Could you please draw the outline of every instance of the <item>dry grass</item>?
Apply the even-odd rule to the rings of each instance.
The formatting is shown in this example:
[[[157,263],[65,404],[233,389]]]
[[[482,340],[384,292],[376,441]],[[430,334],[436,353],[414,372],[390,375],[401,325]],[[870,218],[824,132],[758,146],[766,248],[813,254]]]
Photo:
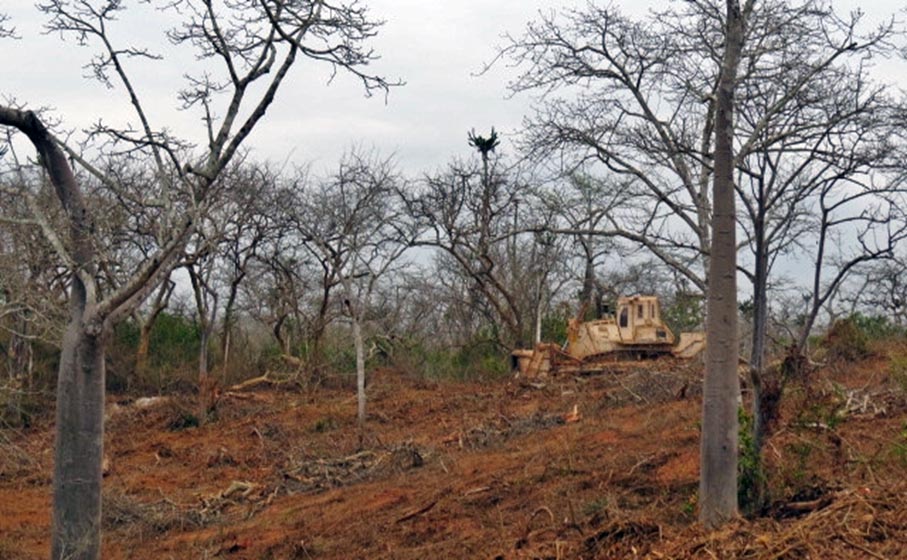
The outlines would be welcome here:
[[[182,531],[201,527],[204,523],[202,516],[192,508],[181,506],[165,499],[154,502],[144,502],[118,489],[105,488],[102,497],[102,525],[105,531],[111,530],[141,533],[146,536],[165,533],[172,530]]]
[[[650,554],[654,558],[730,558],[762,560],[805,558],[837,559],[850,558],[869,558],[884,559],[903,558],[907,537],[907,486],[901,485],[883,490],[851,489],[834,493],[807,505],[816,509],[795,520],[787,519],[783,521],[764,519],[753,522],[738,520],[725,529],[712,533],[706,533],[700,528],[692,529],[681,539],[673,540],[681,544]]]

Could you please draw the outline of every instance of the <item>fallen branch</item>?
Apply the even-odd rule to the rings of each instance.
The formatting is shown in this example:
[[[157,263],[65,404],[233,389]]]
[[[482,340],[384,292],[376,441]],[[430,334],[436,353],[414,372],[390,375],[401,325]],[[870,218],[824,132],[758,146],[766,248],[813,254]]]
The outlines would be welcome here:
[[[267,372],[263,375],[258,377],[252,378],[238,384],[232,386],[227,389],[228,392],[237,392],[241,391],[264,384],[273,384],[275,381],[269,378],[269,372]]]
[[[463,494],[464,497],[469,496],[475,494],[486,492],[492,489],[491,488],[490,486],[482,486],[484,487],[479,487],[468,490]]]
[[[853,542],[842,536],[841,539],[844,543],[865,553],[879,560],[887,560],[887,558],[875,552],[868,548],[857,543]]]
[[[418,509],[409,512],[404,515],[396,520],[395,523],[400,523],[411,519],[428,512],[437,504],[437,499]]]

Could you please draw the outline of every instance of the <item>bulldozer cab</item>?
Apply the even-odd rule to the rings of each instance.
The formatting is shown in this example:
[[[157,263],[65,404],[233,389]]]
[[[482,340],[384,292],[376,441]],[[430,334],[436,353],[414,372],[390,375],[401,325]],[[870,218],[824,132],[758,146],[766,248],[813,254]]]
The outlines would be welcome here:
[[[662,325],[660,317],[660,308],[657,296],[633,296],[618,299],[616,319],[621,340],[626,341],[634,341],[638,339],[637,330],[641,327],[653,327]]]

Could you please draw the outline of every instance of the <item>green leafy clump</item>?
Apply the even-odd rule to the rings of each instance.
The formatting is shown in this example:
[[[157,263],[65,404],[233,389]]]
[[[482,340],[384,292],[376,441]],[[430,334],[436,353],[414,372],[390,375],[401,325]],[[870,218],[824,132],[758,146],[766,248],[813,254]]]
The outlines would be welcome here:
[[[325,433],[336,429],[338,425],[336,420],[333,417],[327,416],[318,419],[312,426],[312,431],[318,433]]]
[[[907,355],[897,354],[891,357],[889,368],[889,374],[891,378],[900,388],[903,392],[907,393]]]
[[[759,451],[756,447],[753,428],[754,421],[753,416],[742,407],[738,409],[738,446],[739,450],[738,463],[738,502],[746,513],[755,513],[764,506],[766,479]]]
[[[884,315],[867,315],[860,313],[855,313],[849,318],[859,330],[871,339],[881,339],[901,336],[905,336],[905,329],[893,323],[889,317]]]
[[[865,358],[871,355],[869,334],[862,328],[859,320],[854,317],[850,317],[835,322],[827,332],[822,343],[826,349],[828,358],[833,361],[839,361],[854,362]]]

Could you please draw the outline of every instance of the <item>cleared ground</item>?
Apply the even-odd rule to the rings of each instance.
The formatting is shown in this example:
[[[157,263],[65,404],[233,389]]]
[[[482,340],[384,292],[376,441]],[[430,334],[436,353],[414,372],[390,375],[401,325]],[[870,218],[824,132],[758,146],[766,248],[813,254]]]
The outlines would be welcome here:
[[[149,404],[110,397],[107,443],[109,472],[105,480],[104,559],[231,558],[241,559],[332,558],[902,558],[907,557],[907,392],[889,371],[888,357],[878,356],[858,363],[821,367],[790,387],[780,426],[767,445],[773,504],[756,518],[737,522],[711,535],[696,525],[701,366],[668,360],[618,365],[605,374],[532,383],[516,380],[482,383],[434,383],[405,377],[388,370],[376,372],[370,388],[370,419],[364,435],[355,428],[355,395],[346,388],[301,391],[266,387],[221,396],[215,420],[202,427],[191,427],[192,401],[171,398]],[[0,447],[0,559],[23,559],[48,557],[52,426],[44,424],[22,432],[2,432]]]

